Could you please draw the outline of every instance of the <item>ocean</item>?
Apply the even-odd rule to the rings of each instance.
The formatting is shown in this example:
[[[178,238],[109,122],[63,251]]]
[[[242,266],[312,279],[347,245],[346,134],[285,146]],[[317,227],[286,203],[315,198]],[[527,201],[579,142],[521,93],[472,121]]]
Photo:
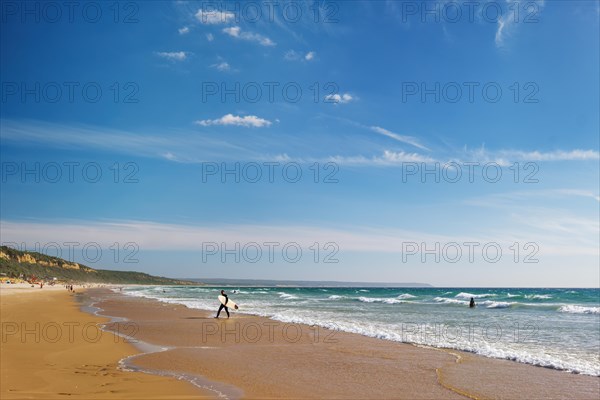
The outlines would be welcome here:
[[[164,302],[180,304],[196,309],[216,311],[220,304],[217,297],[221,289],[225,289],[230,298],[241,307],[236,313],[246,313],[266,317],[286,323],[300,323],[345,331],[386,340],[467,351],[488,357],[504,359],[576,373],[600,376],[600,289],[445,288],[303,287],[183,287],[164,286],[142,287],[124,287],[123,294],[154,299]],[[468,306],[471,296],[476,301],[477,307],[471,310]]]

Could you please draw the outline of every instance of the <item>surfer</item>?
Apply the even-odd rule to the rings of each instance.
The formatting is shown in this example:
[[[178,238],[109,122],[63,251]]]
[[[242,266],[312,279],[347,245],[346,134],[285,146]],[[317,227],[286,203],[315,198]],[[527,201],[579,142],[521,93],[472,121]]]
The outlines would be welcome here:
[[[474,308],[475,306],[475,302],[473,297],[471,297],[469,305],[470,308]]]
[[[227,314],[227,318],[231,317],[230,316],[228,309],[228,307],[224,305],[227,304],[228,300],[228,298],[227,294],[225,294],[224,290],[221,290],[221,294],[224,298],[225,296],[225,302],[221,304],[218,310],[217,314],[215,318],[219,318],[220,313],[222,309],[226,309],[225,310]]]

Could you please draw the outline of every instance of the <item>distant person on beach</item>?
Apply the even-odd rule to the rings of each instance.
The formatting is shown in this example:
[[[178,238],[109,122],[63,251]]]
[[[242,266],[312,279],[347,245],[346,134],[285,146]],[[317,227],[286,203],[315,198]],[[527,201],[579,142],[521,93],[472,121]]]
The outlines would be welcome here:
[[[475,302],[473,297],[471,297],[469,305],[470,308],[474,308],[475,306]]]
[[[222,309],[226,309],[225,310],[227,314],[227,318],[231,317],[230,316],[228,309],[224,304],[221,304],[218,310],[217,314],[215,318],[219,318],[220,313]],[[225,294],[224,290],[221,290],[221,295],[225,297],[225,304],[227,304],[228,300],[228,298],[227,294]]]

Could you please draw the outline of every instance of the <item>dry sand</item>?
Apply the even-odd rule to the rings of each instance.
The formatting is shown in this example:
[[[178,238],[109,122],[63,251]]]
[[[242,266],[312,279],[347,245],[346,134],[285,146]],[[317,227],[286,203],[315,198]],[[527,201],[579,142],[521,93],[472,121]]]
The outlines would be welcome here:
[[[138,351],[134,347],[111,333],[99,331],[96,326],[105,319],[82,312],[73,295],[63,288],[46,286],[42,289],[7,285],[2,285],[0,292],[1,341],[0,362],[0,399],[55,399],[59,398],[98,399],[116,398],[173,399],[185,399],[213,397],[212,393],[202,391],[190,383],[173,378],[121,370],[116,367],[119,360]]]

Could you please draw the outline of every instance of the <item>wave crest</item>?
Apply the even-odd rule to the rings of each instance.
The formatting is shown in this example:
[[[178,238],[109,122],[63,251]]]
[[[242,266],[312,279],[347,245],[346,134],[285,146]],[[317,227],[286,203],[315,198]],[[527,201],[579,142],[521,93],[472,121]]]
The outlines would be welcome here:
[[[471,297],[475,299],[479,298],[483,298],[492,297],[496,296],[496,294],[487,293],[483,294],[473,294],[465,292],[462,292],[458,294],[454,297],[459,298],[470,299]]]
[[[561,307],[560,307],[558,311],[560,312],[578,314],[600,314],[600,307],[589,307],[573,305],[566,305]]]

